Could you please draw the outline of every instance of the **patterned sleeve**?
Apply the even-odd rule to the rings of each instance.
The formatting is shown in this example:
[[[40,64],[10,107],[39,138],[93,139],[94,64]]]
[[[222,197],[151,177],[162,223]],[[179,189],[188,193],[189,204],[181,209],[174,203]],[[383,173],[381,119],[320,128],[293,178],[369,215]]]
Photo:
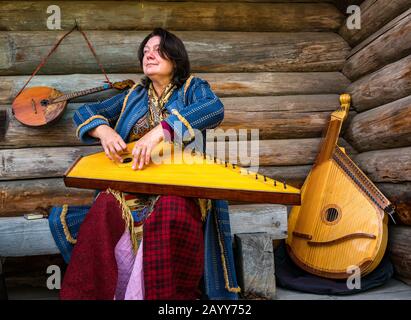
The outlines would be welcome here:
[[[174,109],[172,110],[172,114],[165,119],[165,120],[174,131],[174,139],[177,135],[183,141],[191,141],[194,137],[194,129],[202,131],[209,128],[215,128],[221,123],[224,117],[224,106],[220,100],[211,89],[208,83],[204,80],[197,78],[192,86],[187,93],[189,98],[188,101],[189,101],[188,105],[178,110]]]
[[[83,142],[88,144],[96,142],[97,139],[89,135],[88,131],[95,128],[100,125],[105,124],[113,128],[121,112],[123,102],[128,91],[125,91],[101,102],[86,104],[83,105],[78,108],[73,117],[74,124],[77,128],[76,133],[77,137]]]

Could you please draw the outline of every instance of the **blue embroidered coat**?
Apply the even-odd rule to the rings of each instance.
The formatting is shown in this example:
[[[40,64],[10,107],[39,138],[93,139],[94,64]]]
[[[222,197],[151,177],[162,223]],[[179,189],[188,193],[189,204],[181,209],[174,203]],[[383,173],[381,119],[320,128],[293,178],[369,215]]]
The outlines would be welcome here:
[[[227,200],[212,200],[212,207],[208,213],[204,228],[205,232],[204,240],[205,244],[204,292],[209,299],[238,299],[238,287],[235,270]],[[193,129],[199,129],[205,137],[205,129],[217,127],[222,121],[224,117],[224,107],[220,100],[214,93],[207,82],[199,78],[193,77],[187,89],[184,85],[179,89],[174,91],[165,106],[170,115],[164,119],[173,129],[175,140],[187,142],[192,138],[186,125],[180,121],[176,113],[186,119]],[[95,138],[88,135],[88,131],[102,124],[112,126],[125,142],[129,142],[129,135],[132,128],[137,121],[148,112],[148,92],[141,84],[130,94],[126,104],[123,109],[123,103],[128,91],[123,92],[102,102],[82,105],[72,117],[77,128],[77,135],[85,143],[98,142]],[[70,257],[72,246],[65,239],[62,226],[58,217],[62,207],[54,207],[49,215],[50,227],[57,244],[67,262]],[[74,207],[70,207],[66,218],[71,234],[76,236],[80,225],[87,211],[84,207]]]

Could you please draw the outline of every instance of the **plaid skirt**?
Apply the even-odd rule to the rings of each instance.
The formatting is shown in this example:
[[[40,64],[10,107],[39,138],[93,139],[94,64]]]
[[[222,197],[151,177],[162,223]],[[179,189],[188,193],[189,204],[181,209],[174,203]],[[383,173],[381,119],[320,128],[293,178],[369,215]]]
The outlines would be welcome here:
[[[194,299],[199,297],[201,293],[199,289],[200,283],[204,270],[204,242],[200,208],[193,199],[175,196],[161,196],[157,202],[151,214],[144,223],[143,245],[143,262],[145,299]],[[116,245],[125,231],[125,225],[119,203],[111,194],[102,192],[96,199],[81,225],[71,259],[64,277],[60,294],[61,299],[103,299],[112,300],[115,294],[117,279],[117,265],[114,253]]]

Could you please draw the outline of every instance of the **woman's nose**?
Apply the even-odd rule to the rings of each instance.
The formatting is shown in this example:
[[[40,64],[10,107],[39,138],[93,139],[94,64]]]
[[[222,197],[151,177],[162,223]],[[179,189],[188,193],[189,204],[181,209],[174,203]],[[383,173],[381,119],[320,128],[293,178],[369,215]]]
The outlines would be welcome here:
[[[149,51],[147,54],[147,59],[153,59],[154,58],[154,54],[153,51]]]

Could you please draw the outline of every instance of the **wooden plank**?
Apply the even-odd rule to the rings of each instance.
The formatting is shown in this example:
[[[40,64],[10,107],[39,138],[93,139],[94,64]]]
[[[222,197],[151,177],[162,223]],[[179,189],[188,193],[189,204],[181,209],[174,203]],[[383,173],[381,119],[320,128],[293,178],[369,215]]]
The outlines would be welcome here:
[[[245,234],[236,234],[235,239],[237,250],[239,270],[239,284],[242,290],[243,295],[251,294],[268,299],[275,299],[276,293],[275,271],[272,240],[271,237],[265,234],[251,233]]]
[[[353,106],[356,111],[361,112],[405,97],[411,94],[411,55],[410,55],[386,66],[354,82],[348,87],[347,91],[351,94]]]
[[[212,88],[219,97],[258,96],[281,95],[324,94],[342,94],[350,83],[348,79],[340,72],[292,72],[288,73],[278,72],[272,73],[266,72],[256,73],[209,73],[193,74],[209,82]],[[41,75],[33,78],[29,86],[49,86],[66,93],[100,86],[105,79],[103,75],[99,74],[77,74],[73,75]],[[24,83],[28,80],[28,76],[0,76],[0,104],[4,105],[11,104],[18,91],[23,87]],[[117,90],[109,90],[73,100],[72,102],[91,101],[95,101],[110,97],[117,93]],[[127,79],[131,79],[138,82],[141,78],[141,74],[109,74],[110,81],[119,81]]]
[[[260,72],[279,71],[283,72],[308,71],[340,71],[350,50],[347,44],[337,33],[321,32],[288,33],[254,32],[176,32],[186,46],[190,59],[191,71],[196,72]],[[20,75],[31,74],[41,60],[65,32],[26,32],[0,32],[0,75]],[[87,35],[93,45],[106,72],[113,73],[135,73],[142,72],[136,53],[147,32],[137,31],[89,31]],[[48,60],[45,66],[41,70],[41,74],[101,73],[101,71],[80,33],[74,33],[62,42],[58,49]]]
[[[358,154],[354,158],[355,162],[373,182],[392,182],[396,183],[400,182],[411,181],[411,147],[406,147],[404,148],[399,148],[383,150],[370,151]]]
[[[102,150],[100,146],[94,146],[86,147],[81,146],[77,147],[49,147],[10,149],[4,149],[0,150],[0,180],[28,179],[41,178],[62,177],[67,168],[71,165],[78,156]],[[294,139],[262,140],[252,148],[251,142],[247,142],[247,153],[243,156],[237,152],[238,146],[237,142],[233,143],[217,142],[214,149],[216,155],[218,150],[224,150],[222,143],[226,149],[225,154],[221,155],[221,159],[225,158],[228,162],[237,163],[243,166],[250,166],[250,162],[264,166],[301,165],[312,164],[318,152],[322,138],[309,138],[307,139]],[[347,153],[352,154],[356,152],[342,139],[340,139],[340,145],[348,147]],[[211,155],[212,148],[209,149]]]
[[[404,183],[377,183],[377,186],[383,193],[395,206],[395,219],[397,223],[401,224],[405,224],[411,226],[411,182],[406,182]]]
[[[88,205],[92,203],[94,196],[94,190],[86,190],[74,188],[69,188],[65,186],[62,178],[52,178],[50,179],[38,179],[26,180],[4,181],[0,181],[0,217],[15,216],[21,216],[27,213],[38,213],[47,214],[51,207],[64,204],[75,205]]]
[[[242,205],[230,205],[229,209],[230,211],[231,234],[250,233],[256,233],[261,232],[269,235],[271,239],[285,239],[287,236],[287,207],[282,205],[262,204],[246,204]]]
[[[23,217],[2,217],[0,220],[0,257],[24,256],[60,253],[49,229],[48,219],[27,220]],[[254,232],[258,230],[268,231],[271,239],[278,237],[284,238],[284,233],[287,229],[287,220],[286,207],[278,205],[265,205],[261,206],[255,205],[237,205],[229,207],[232,234],[237,230],[248,232]],[[250,223],[244,226],[242,219],[247,219]]]
[[[15,31],[43,31],[47,31],[47,18],[51,15],[46,12],[48,5],[58,5],[61,10],[61,26],[64,31],[73,27],[76,19],[81,29],[86,30],[151,30],[156,27],[161,27],[172,30],[209,31],[332,31],[339,28],[343,20],[343,15],[330,3],[237,3],[233,7],[232,3],[222,3],[212,2],[208,3],[170,2],[147,2],[125,1],[120,4],[116,1],[97,1],[89,2],[67,1],[21,1],[17,2],[7,1],[1,1],[1,13],[0,30]]]
[[[361,28],[349,30],[344,22],[339,31],[340,35],[353,47],[372,34],[377,31],[396,17],[411,7],[411,0],[366,0],[360,5],[361,13]]]
[[[357,151],[365,151],[401,147],[411,146],[411,95],[406,97],[370,110],[363,112],[354,116],[348,127],[344,136]]]
[[[229,135],[229,129],[236,130],[237,134],[239,129],[258,129],[260,139],[279,139],[319,137],[328,122],[330,114],[339,107],[339,95],[301,95],[299,96],[274,96],[221,98],[225,108],[225,117],[220,127]],[[73,114],[81,104],[71,102],[68,106],[61,119],[52,125],[40,128],[31,128],[23,125],[15,119],[11,112],[11,106],[0,106],[0,113],[7,111],[7,116],[10,120],[7,130],[3,138],[0,134],[0,147],[6,148],[20,148],[44,146],[76,146],[82,144],[76,136],[74,124],[72,120]],[[254,121],[249,121],[251,115]]]
[[[357,79],[366,74],[375,71],[383,66],[396,61],[410,54],[411,52],[411,8],[392,21],[381,30],[369,37],[353,49],[343,68],[343,72],[349,79],[353,80]]]
[[[0,218],[0,256],[6,257],[13,256],[43,255],[48,254],[56,254],[60,252],[55,243],[49,228],[48,219],[28,220],[22,217],[10,217],[6,218]]]
[[[394,266],[394,269],[397,275],[411,282],[411,247],[409,244],[411,240],[411,228],[408,226],[390,226],[389,233],[390,235],[388,247],[389,256]]]

